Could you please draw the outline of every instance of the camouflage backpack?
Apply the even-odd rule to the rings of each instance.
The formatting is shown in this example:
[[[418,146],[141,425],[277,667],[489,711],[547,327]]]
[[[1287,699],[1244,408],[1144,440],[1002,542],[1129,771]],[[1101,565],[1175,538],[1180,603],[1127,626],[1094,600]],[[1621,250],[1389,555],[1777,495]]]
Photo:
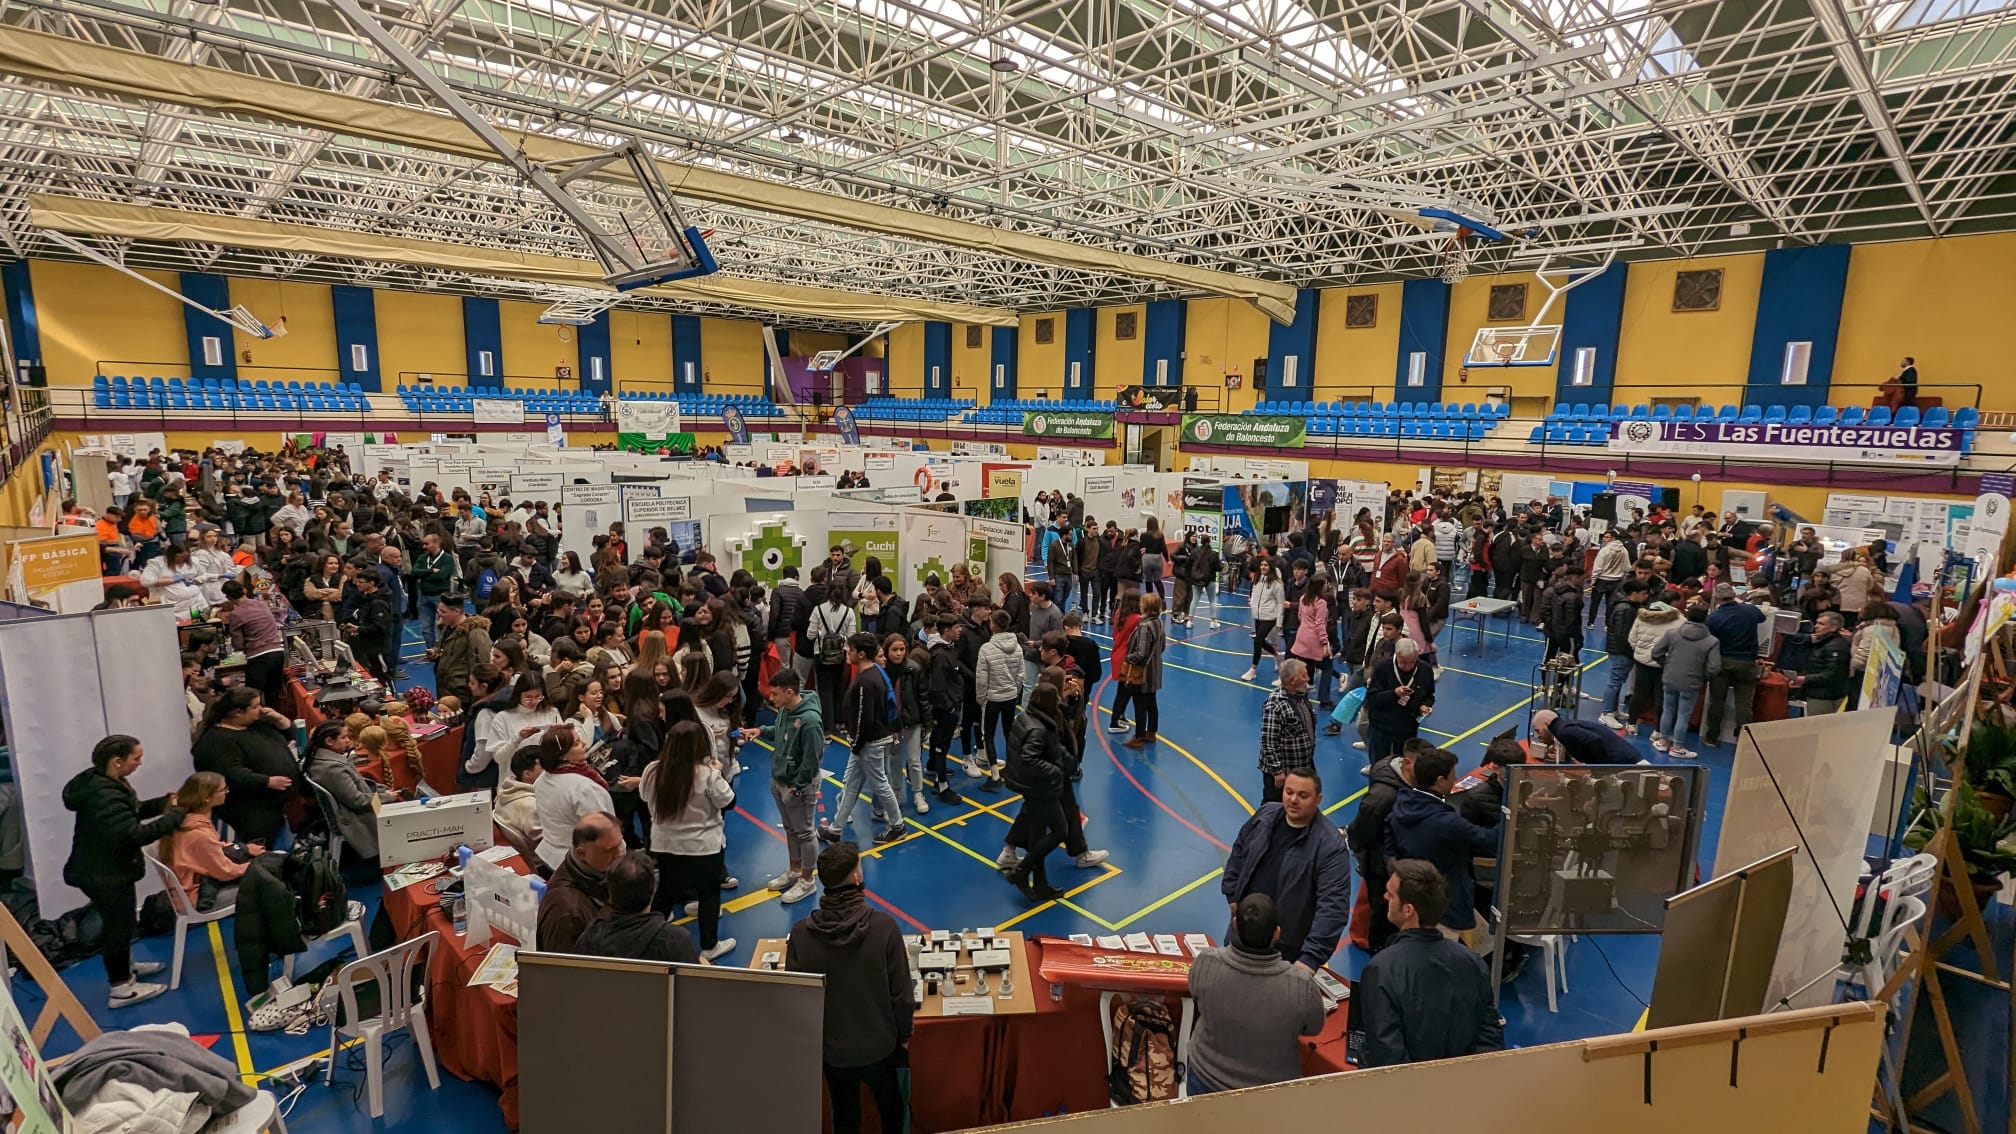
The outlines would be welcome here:
[[[1165,1003],[1152,999],[1128,1000],[1116,997],[1113,1003],[1113,1049],[1110,1053],[1108,1082],[1110,1099],[1116,1106],[1174,1099],[1178,1094],[1179,1068],[1175,1055],[1176,1029]]]

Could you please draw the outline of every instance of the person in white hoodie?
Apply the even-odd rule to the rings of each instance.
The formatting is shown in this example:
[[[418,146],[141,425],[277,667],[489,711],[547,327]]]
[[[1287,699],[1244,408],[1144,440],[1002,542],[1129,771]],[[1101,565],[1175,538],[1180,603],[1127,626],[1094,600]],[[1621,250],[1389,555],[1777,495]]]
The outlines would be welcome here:
[[[494,822],[517,842],[527,846],[535,846],[541,839],[543,833],[538,819],[535,786],[542,773],[536,747],[522,748],[512,757],[509,768],[510,775],[500,778],[492,814]]]
[[[550,869],[556,869],[567,858],[575,825],[589,816],[601,812],[613,813],[614,807],[605,780],[586,763],[586,750],[577,731],[570,726],[558,723],[543,730],[536,743],[537,758],[542,772],[533,786],[536,817],[543,835],[535,848],[536,857]]]
[[[1275,570],[1273,560],[1263,559],[1259,565],[1250,601],[1253,620],[1253,642],[1252,663],[1241,679],[1249,682],[1256,680],[1258,663],[1264,651],[1271,656],[1276,656],[1270,639],[1283,612],[1285,604],[1283,583]]]
[[[984,780],[991,786],[1000,784],[1001,759],[1005,758],[1005,749],[996,751],[995,736],[997,721],[1005,745],[1023,692],[1023,655],[1008,612],[996,609],[990,621],[991,636],[980,648],[974,676],[975,698],[983,707],[982,724],[985,764],[968,758],[965,769],[967,774]]]
[[[288,529],[298,536],[313,517],[311,511],[306,507],[304,498],[299,492],[288,494],[285,504],[273,513],[270,523],[273,529]]]

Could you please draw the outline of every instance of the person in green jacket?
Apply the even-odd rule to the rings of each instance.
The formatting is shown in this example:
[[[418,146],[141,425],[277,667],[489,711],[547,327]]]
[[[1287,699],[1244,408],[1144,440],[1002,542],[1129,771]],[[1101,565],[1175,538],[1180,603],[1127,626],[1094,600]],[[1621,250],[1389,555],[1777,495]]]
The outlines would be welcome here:
[[[180,485],[171,482],[162,490],[157,511],[166,540],[173,544],[185,544],[187,535],[187,503]]]
[[[739,730],[742,741],[757,740],[773,749],[771,793],[783,819],[792,858],[786,870],[767,883],[770,890],[782,891],[781,900],[787,904],[803,900],[817,891],[816,872],[819,849],[815,834],[820,793],[821,762],[826,742],[819,695],[802,690],[802,679],[788,667],[771,676],[767,698],[776,715],[776,722],[763,728]]]
[[[419,620],[425,648],[432,651],[438,647],[437,630],[438,613],[447,594],[460,577],[460,563],[453,552],[443,547],[439,533],[429,532],[422,537],[419,553],[413,556],[410,569],[418,597]]]

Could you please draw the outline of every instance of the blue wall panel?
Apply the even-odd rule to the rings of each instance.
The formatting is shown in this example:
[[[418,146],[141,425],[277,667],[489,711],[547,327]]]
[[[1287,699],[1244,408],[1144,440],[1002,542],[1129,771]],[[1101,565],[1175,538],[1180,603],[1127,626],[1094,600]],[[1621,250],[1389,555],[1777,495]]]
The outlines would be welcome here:
[[[1277,401],[1307,401],[1312,399],[1312,375],[1316,349],[1318,308],[1321,293],[1314,289],[1298,289],[1293,322],[1286,325],[1270,321],[1268,353],[1267,392],[1270,399]],[[1290,358],[1295,360],[1293,385],[1287,382]]]
[[[578,359],[576,373],[581,390],[598,394],[608,392],[612,387],[611,329],[609,312],[605,311],[598,314],[590,324],[576,328]]]
[[[1450,305],[1450,286],[1437,279],[1416,279],[1403,282],[1394,397],[1399,402],[1435,402],[1441,400],[1442,373]],[[1423,386],[1408,386],[1410,356],[1417,352],[1424,355]]]
[[[1066,310],[1064,314],[1064,400],[1096,400],[1104,397],[1095,390],[1095,374],[1096,310],[1088,308]]]
[[[698,394],[702,392],[704,376],[702,357],[702,322],[700,316],[675,314],[671,318],[671,360],[675,392],[681,394]],[[765,352],[766,391],[769,372],[768,356]]]
[[[236,377],[236,353],[233,328],[227,324],[186,304],[182,307],[189,348],[190,376],[199,379],[223,379]],[[228,280],[225,276],[203,273],[181,273],[179,282],[183,296],[214,310],[225,311],[231,307]],[[206,348],[215,349],[221,361],[214,365],[206,362]]]
[[[332,285],[331,295],[337,351],[336,366],[340,373],[339,382],[356,385],[367,392],[383,391],[375,310],[376,292],[371,288],[342,285]],[[354,364],[359,360],[365,364],[360,368]],[[361,346],[362,358],[356,357]]]
[[[1566,294],[1562,333],[1557,360],[1557,402],[1607,404],[1613,400],[1617,354],[1625,296],[1628,264],[1615,262],[1598,275],[1581,283]],[[1596,351],[1587,386],[1573,385],[1577,350],[1594,347]],[[1629,395],[1633,401],[1648,401],[1651,392],[1641,391]]]
[[[951,346],[953,329],[949,322],[927,321],[924,325],[923,370],[923,395],[928,398],[949,397],[952,392]]]
[[[988,328],[991,355],[987,381],[997,384],[993,387],[993,397],[1011,399],[1019,396],[1019,326],[995,326]]]
[[[1766,253],[1755,323],[1746,394],[1746,405],[1827,405],[1851,251],[1848,244],[1774,249]],[[1812,343],[1805,385],[1786,386],[1781,381],[1788,343]]]
[[[27,364],[40,363],[42,357],[39,339],[39,328],[29,265],[24,259],[0,265],[0,288],[5,292],[5,312],[16,362]]]
[[[1180,300],[1160,300],[1147,303],[1143,324],[1144,359],[1141,381],[1143,385],[1179,386],[1183,384],[1183,358],[1187,325],[1187,302]],[[1158,363],[1166,363],[1164,380],[1158,383],[1157,378]]]
[[[465,339],[467,380],[470,387],[502,389],[505,363],[502,350],[499,302],[493,298],[466,296],[462,299]],[[482,355],[487,352],[489,356],[489,373],[485,375]]]

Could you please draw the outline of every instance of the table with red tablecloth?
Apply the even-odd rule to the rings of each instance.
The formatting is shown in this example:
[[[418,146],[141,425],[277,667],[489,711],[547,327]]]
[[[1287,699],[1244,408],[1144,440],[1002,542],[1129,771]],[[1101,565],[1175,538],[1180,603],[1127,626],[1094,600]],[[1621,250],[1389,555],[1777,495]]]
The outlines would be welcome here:
[[[440,1068],[462,1079],[489,1083],[501,1089],[500,1105],[508,1129],[518,1129],[518,1000],[487,986],[471,988],[467,983],[487,955],[489,944],[471,948],[464,937],[457,935],[432,886],[436,879],[428,879],[385,894],[384,909],[399,940],[404,942],[431,930],[439,935],[429,963],[428,1023]],[[521,874],[531,874],[531,867],[515,855],[503,863]]]
[[[461,757],[462,725],[456,724],[437,734],[419,741],[423,778],[435,790],[443,793],[456,791],[457,771]],[[310,732],[327,717],[314,704],[313,695],[296,675],[289,674],[285,688],[290,703],[287,709],[295,719],[302,720]],[[393,761],[391,767],[384,767],[375,761],[359,760],[358,769],[367,777],[411,793],[419,781],[404,761]]]

